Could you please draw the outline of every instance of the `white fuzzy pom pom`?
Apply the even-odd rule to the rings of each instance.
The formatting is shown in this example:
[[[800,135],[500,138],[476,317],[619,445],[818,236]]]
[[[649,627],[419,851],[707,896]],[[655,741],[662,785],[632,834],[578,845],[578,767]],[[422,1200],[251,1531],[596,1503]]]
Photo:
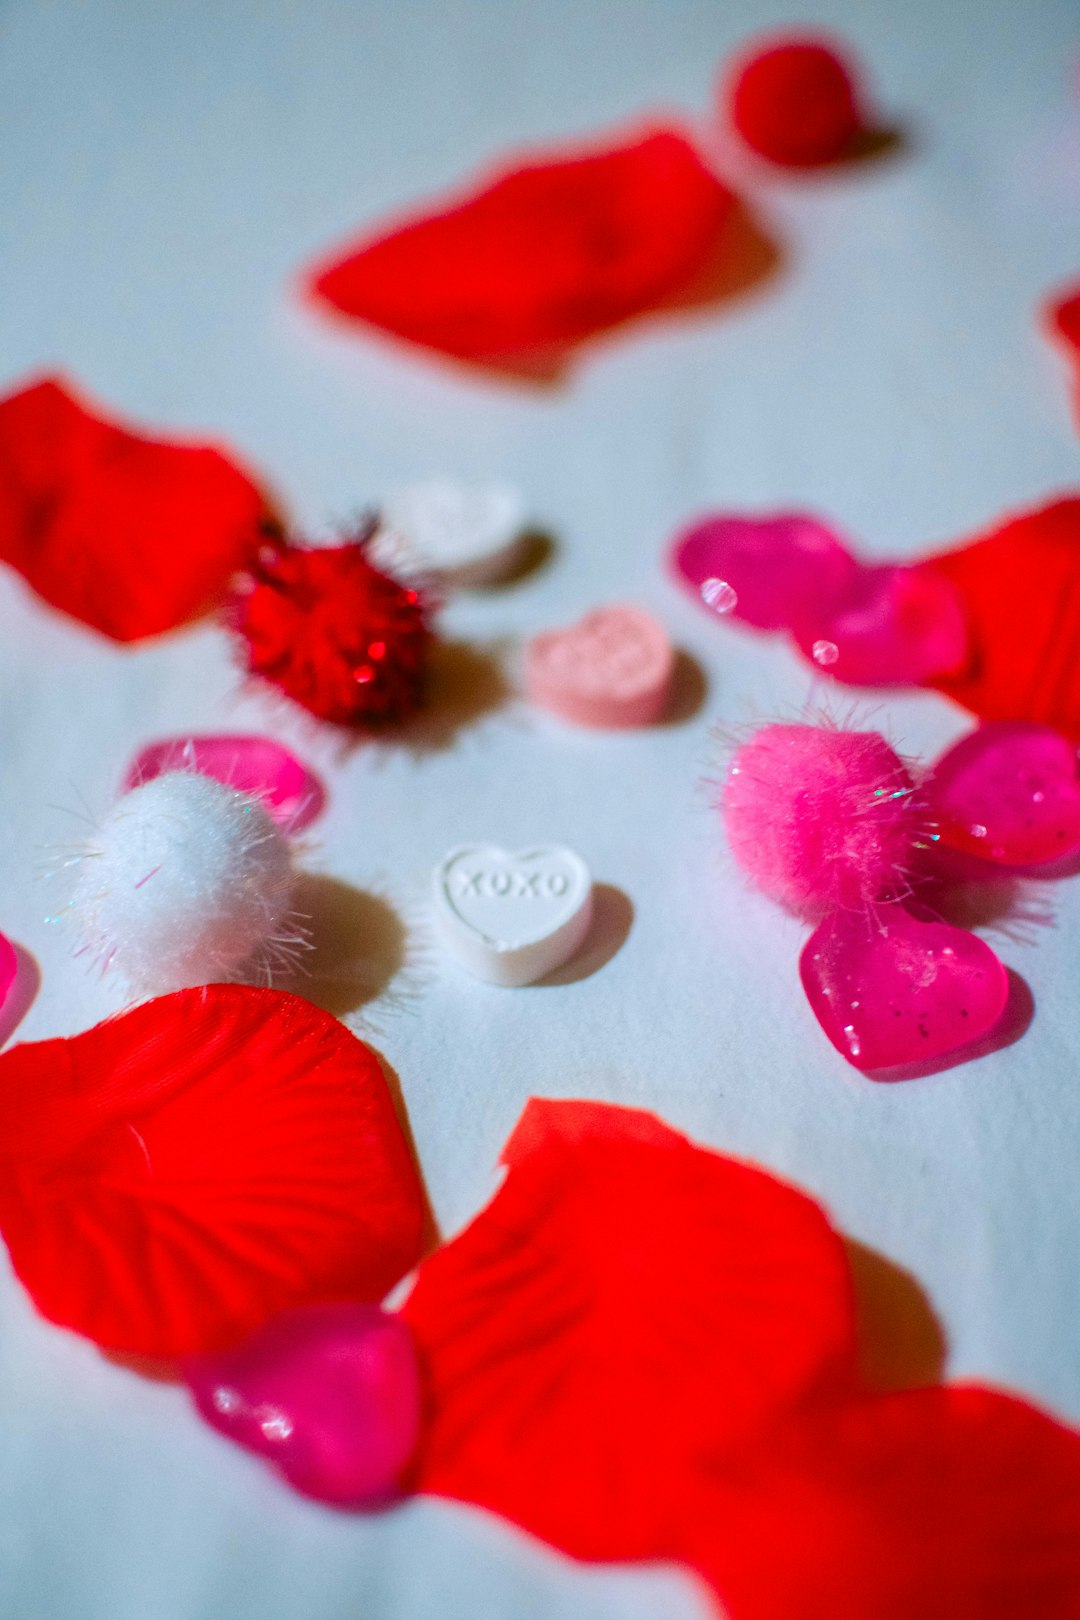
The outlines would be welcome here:
[[[257,798],[191,771],[170,771],[125,793],[105,818],[94,843],[83,851],[70,913],[88,948],[136,994],[153,994],[241,977],[268,976],[270,965],[304,937],[288,927],[295,877],[288,840]]]

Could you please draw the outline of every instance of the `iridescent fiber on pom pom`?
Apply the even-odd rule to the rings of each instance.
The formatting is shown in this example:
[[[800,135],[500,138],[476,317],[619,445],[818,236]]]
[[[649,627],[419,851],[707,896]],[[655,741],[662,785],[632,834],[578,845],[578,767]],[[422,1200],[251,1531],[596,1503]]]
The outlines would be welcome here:
[[[832,907],[859,907],[905,892],[921,824],[913,802],[915,783],[903,761],[880,734],[798,724],[768,724],[735,751],[724,783],[721,806],[729,843],[735,858],[760,889],[796,914],[813,917]]]

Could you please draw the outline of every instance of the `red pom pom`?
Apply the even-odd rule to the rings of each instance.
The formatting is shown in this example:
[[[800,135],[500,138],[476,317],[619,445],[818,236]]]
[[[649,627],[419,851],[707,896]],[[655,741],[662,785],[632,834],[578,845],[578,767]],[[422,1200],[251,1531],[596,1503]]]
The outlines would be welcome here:
[[[477,189],[353,246],[345,256],[317,269],[309,281],[313,296],[334,308],[427,347],[473,361],[529,356],[572,343],[654,306],[695,274],[714,249],[719,229],[730,213],[733,198],[679,131],[660,128],[605,149],[562,150],[503,168]]]
[[[168,631],[220,602],[231,575],[247,560],[269,515],[266,501],[251,479],[217,449],[201,445],[153,442],[94,414],[58,381],[48,378],[0,401],[0,553],[47,602],[114,639],[126,642]]]
[[[1075,420],[1080,426],[1080,284],[1075,284],[1046,303],[1042,312],[1045,327],[1051,339],[1058,344],[1073,367],[1073,407]]]
[[[174,1356],[218,1348],[291,1306],[327,1299],[379,1300],[418,1259],[424,1215],[423,1194],[378,1060],[335,1019],[294,995],[239,986],[213,985],[161,997],[75,1037],[18,1046],[0,1058],[0,1226],[18,1276],[43,1315],[116,1350],[151,1356]]]
[[[421,594],[375,568],[367,559],[365,537],[333,548],[309,548],[276,540],[263,545],[251,570],[246,591],[237,596],[229,613],[245,644],[248,671],[268,681],[319,718],[345,725],[376,725],[405,720],[421,701],[431,635]]]
[[[737,71],[727,91],[732,123],[749,147],[775,163],[791,167],[814,166],[842,158],[863,125],[852,75],[836,51],[819,39],[809,36],[786,38],[748,58]]]
[[[1071,287],[1048,303],[1045,313],[1046,322],[1052,336],[1061,341],[1072,357],[1080,361],[1080,283]]]

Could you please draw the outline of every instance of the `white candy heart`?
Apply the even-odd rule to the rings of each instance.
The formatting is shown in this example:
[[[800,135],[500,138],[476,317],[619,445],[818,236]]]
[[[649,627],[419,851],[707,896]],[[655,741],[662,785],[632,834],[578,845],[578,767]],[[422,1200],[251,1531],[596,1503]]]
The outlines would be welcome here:
[[[384,503],[381,528],[375,539],[376,552],[398,566],[436,573],[446,584],[463,587],[495,583],[515,566],[521,548],[525,521],[525,506],[520,492],[510,484],[467,485],[431,480],[399,491]]]
[[[444,945],[462,966],[481,979],[503,986],[520,986],[534,982],[569,960],[586,938],[592,914],[592,881],[586,865],[576,853],[563,846],[546,844],[513,854],[493,845],[477,844],[454,848],[436,869],[433,877],[435,922]]]

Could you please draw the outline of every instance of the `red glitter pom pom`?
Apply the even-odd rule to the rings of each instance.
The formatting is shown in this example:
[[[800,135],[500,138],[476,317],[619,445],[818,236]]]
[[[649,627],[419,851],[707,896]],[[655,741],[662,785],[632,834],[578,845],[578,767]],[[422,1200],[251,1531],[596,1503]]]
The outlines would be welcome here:
[[[828,163],[842,157],[863,126],[852,74],[834,50],[819,38],[810,36],[786,38],[744,60],[726,90],[731,120],[748,147],[775,163],[793,168]]]
[[[246,590],[237,596],[230,611],[231,622],[246,644],[246,667],[320,718],[344,725],[376,725],[404,720],[417,708],[421,699],[431,634],[421,593],[373,567],[365,552],[370,530],[354,541],[331,548],[312,548],[275,540],[263,546],[249,572]]]

